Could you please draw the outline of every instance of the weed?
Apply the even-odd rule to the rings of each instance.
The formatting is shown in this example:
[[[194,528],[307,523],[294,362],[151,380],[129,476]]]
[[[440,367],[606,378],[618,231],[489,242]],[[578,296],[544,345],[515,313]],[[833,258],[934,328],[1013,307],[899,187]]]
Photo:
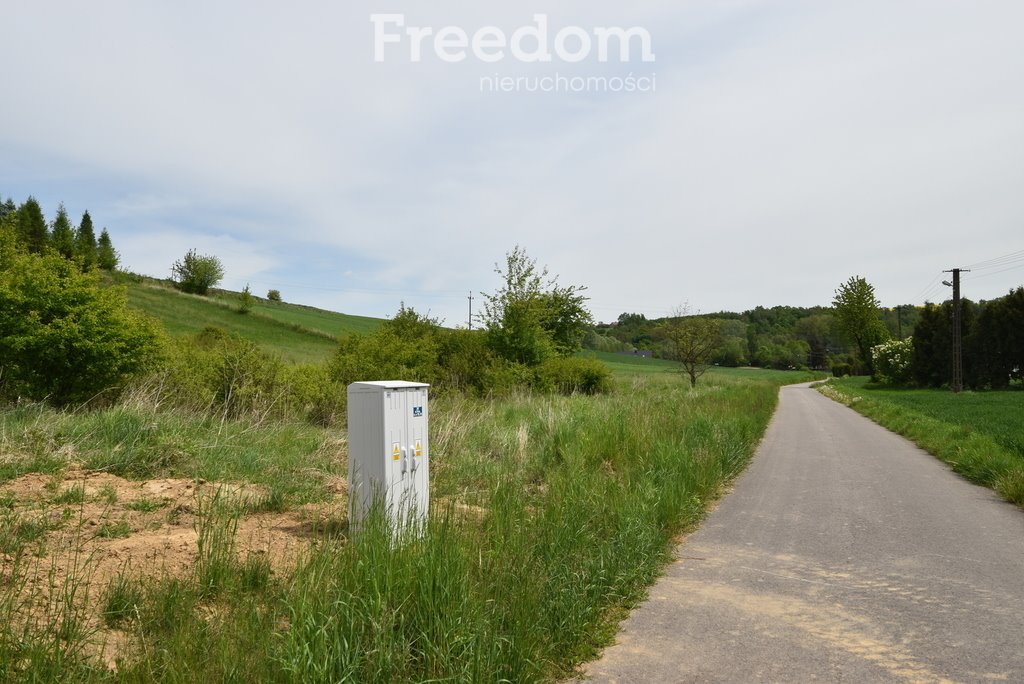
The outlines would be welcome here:
[[[219,593],[231,585],[236,575],[235,540],[240,514],[239,508],[228,505],[218,488],[216,494],[199,497],[196,523],[198,552],[196,563],[196,576],[201,596],[205,597]]]
[[[124,505],[126,509],[140,512],[149,513],[153,512],[162,508],[166,505],[166,502],[143,497],[126,503]]]
[[[137,617],[144,598],[139,584],[126,576],[125,572],[119,572],[110,582],[104,596],[102,614],[104,622],[108,627],[118,627]]]
[[[84,502],[85,498],[85,490],[84,485],[80,483],[67,488],[63,490],[53,498],[53,502],[57,504],[80,504]]]
[[[110,506],[114,505],[118,500],[118,493],[116,487],[113,485],[108,483],[101,487],[98,493],[100,499]]]
[[[113,523],[109,522],[102,523],[96,533],[97,537],[106,539],[125,538],[131,535],[132,530],[130,524],[126,521],[122,520]]]

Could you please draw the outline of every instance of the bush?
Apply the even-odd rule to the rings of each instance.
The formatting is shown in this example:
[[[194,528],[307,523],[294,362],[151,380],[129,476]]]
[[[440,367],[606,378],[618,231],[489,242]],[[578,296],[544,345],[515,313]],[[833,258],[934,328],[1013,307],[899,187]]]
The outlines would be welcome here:
[[[840,363],[832,365],[832,372],[833,376],[839,378],[852,375],[854,369],[850,364],[844,363]]]
[[[242,314],[247,314],[252,310],[255,300],[251,292],[251,289],[247,283],[242,292],[240,293],[239,298],[238,312]]]
[[[282,297],[280,291],[275,289],[270,289],[267,294],[267,299],[274,302],[282,302]]]
[[[187,293],[206,295],[210,287],[215,285],[224,277],[224,269],[219,259],[214,256],[198,255],[194,248],[184,256],[182,260],[176,261],[172,267],[172,276],[177,283],[178,288]]]
[[[420,314],[409,308],[402,307],[393,319],[387,321],[375,332],[368,334],[354,334],[342,339],[330,363],[330,377],[336,382],[344,386],[356,381],[403,380],[439,385],[442,375],[438,360],[438,341],[441,330],[436,321]]]
[[[905,384],[911,381],[913,368],[913,356],[914,350],[912,338],[901,340],[894,339],[873,347],[871,351],[874,369],[879,380],[891,384]]]
[[[38,400],[46,398],[58,404],[82,401],[119,385],[151,365],[159,353],[158,327],[146,317],[128,308],[124,291],[116,287],[103,288],[96,274],[81,272],[75,263],[56,255],[43,256],[24,253],[15,248],[8,234],[0,237],[0,358],[4,362],[0,377],[0,391],[12,397],[20,396]]]
[[[547,360],[536,368],[537,388],[547,391],[553,390],[566,395],[577,393],[590,394],[608,393],[612,388],[611,374],[606,365],[595,359],[575,357],[560,357]]]

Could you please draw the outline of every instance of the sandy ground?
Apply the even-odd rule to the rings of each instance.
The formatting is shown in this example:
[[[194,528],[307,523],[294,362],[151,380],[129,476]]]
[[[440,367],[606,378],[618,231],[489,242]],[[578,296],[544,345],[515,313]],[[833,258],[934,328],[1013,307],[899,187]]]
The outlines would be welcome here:
[[[344,522],[348,491],[343,477],[327,479],[328,500],[279,512],[260,511],[260,502],[267,500],[267,490],[255,485],[184,479],[127,480],[107,473],[76,470],[59,475],[29,474],[0,486],[1,514],[46,527],[45,534],[25,544],[20,554],[0,554],[0,594],[17,592],[23,617],[46,620],[61,605],[61,592],[74,585],[68,578],[83,580],[73,601],[84,609],[84,616],[104,657],[112,663],[124,640],[123,635],[104,627],[101,617],[102,596],[118,573],[141,578],[184,577],[195,571],[200,514],[215,497],[240,512],[235,548],[240,560],[256,554],[268,558],[272,573],[286,573],[324,530],[335,529]]]

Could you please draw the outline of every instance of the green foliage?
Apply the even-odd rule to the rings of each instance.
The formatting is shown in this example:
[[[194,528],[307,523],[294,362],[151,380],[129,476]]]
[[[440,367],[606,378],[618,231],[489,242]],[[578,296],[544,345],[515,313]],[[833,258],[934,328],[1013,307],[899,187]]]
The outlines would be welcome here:
[[[581,294],[587,288],[579,286],[559,287],[556,277],[549,277],[547,268],[537,269],[536,260],[530,258],[519,246],[506,255],[505,269],[496,264],[495,271],[505,282],[495,294],[484,294],[484,311],[482,317],[487,331],[489,343],[498,355],[511,362],[534,366],[553,355],[568,356],[580,350],[582,341],[592,319],[585,305],[587,298]]]
[[[853,276],[836,290],[833,302],[835,320],[841,332],[851,343],[855,344],[861,359],[873,373],[871,348],[885,341],[889,337],[888,332],[880,318],[879,303],[875,295],[874,288],[864,278]]]
[[[83,215],[76,233],[75,239],[76,251],[78,257],[81,261],[83,269],[88,270],[95,266],[97,261],[97,242],[93,225],[92,219],[88,211],[85,211]]]
[[[706,372],[713,354],[720,344],[721,321],[713,318],[690,314],[687,308],[684,307],[677,311],[675,316],[664,323],[661,329],[661,333],[666,341],[670,358],[679,361],[690,381],[691,387],[695,387],[698,378]]]
[[[282,302],[282,297],[280,291],[275,289],[270,289],[267,294],[267,299],[273,302]]]
[[[18,239],[25,249],[34,254],[43,254],[46,249],[48,240],[48,231],[44,215],[38,201],[31,196],[18,208],[17,229]]]
[[[983,304],[973,325],[965,340],[966,352],[970,360],[964,363],[971,371],[967,379],[972,387],[1007,388],[1013,380],[1020,381],[1024,372],[1024,288],[1017,288],[1004,297]]]
[[[98,242],[97,251],[97,264],[99,268],[108,271],[112,271],[116,268],[119,261],[119,256],[117,252],[113,247],[111,239],[105,227],[101,232]]]
[[[536,368],[536,386],[541,389],[567,395],[576,394],[600,394],[612,391],[613,386],[611,373],[607,366],[594,358],[572,357],[556,357],[545,361]]]
[[[65,258],[69,259],[73,259],[76,254],[75,233],[64,205],[60,204],[58,208],[57,215],[53,222],[50,240],[50,246],[56,253]]]
[[[331,377],[342,386],[358,381],[373,380],[404,380],[437,384],[441,376],[438,358],[439,327],[435,321],[403,306],[393,319],[386,321],[376,332],[366,335],[351,335],[341,340],[335,354],[330,362]]]
[[[913,360],[913,341],[911,337],[903,340],[891,340],[873,347],[871,351],[875,371],[879,380],[888,384],[901,385],[906,384],[912,380]]]
[[[248,314],[252,309],[254,305],[255,299],[247,282],[239,296],[238,312],[244,314]]]
[[[196,249],[191,249],[182,259],[175,262],[172,267],[172,277],[176,281],[178,288],[187,293],[202,295],[206,295],[209,289],[218,283],[224,277],[224,269],[219,259],[214,256],[197,254]]]
[[[5,332],[0,341],[0,357],[5,361],[0,389],[8,396],[50,400],[56,403],[84,401],[99,393],[119,386],[151,365],[158,349],[156,328],[152,322],[127,308],[123,289],[101,287],[96,276],[81,273],[75,264],[59,256],[21,253],[0,234],[0,328]]]

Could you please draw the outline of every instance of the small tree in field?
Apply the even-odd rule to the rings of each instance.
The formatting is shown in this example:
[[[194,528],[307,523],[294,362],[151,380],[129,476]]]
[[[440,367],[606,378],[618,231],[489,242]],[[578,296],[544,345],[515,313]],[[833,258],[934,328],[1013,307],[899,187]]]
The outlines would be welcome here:
[[[688,307],[684,306],[675,311],[669,321],[664,324],[663,333],[668,344],[671,355],[683,365],[683,370],[689,378],[691,387],[695,387],[698,378],[707,371],[711,358],[721,342],[721,320],[691,314]]]
[[[267,294],[267,299],[274,302],[282,302],[282,297],[280,291],[275,289],[270,289]]]
[[[176,261],[172,267],[172,276],[181,291],[194,294],[206,295],[210,287],[216,285],[224,277],[224,269],[219,259],[215,256],[203,255],[198,255],[195,249],[191,249],[181,260]]]
[[[239,300],[238,313],[247,314],[252,310],[255,300],[248,283],[247,283],[240,295]]]

